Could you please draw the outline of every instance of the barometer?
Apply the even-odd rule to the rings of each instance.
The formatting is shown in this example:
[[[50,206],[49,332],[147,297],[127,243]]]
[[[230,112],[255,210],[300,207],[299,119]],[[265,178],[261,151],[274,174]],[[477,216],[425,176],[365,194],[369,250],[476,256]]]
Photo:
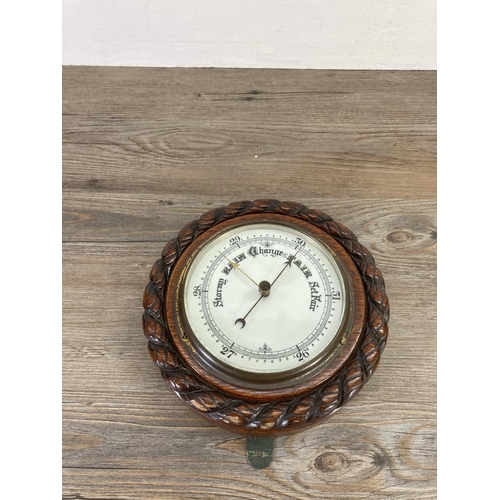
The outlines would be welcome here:
[[[376,369],[388,336],[389,305],[383,278],[372,256],[351,231],[322,212],[297,203],[264,199],[234,203],[210,211],[185,226],[173,240],[169,241],[152,269],[144,295],[143,325],[151,357],[175,393],[196,412],[213,423],[235,433],[247,435],[248,462],[255,468],[265,468],[271,461],[274,436],[298,432],[319,423],[342,407],[360,390]]]

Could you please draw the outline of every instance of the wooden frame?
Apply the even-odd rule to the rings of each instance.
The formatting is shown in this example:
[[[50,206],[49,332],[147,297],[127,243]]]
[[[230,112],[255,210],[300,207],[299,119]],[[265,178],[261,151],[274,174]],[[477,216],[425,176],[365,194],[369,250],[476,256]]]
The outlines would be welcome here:
[[[234,203],[208,212],[182,229],[176,238],[167,243],[159,260],[153,266],[144,296],[143,326],[152,359],[160,369],[163,376],[180,398],[201,415],[216,424],[236,433],[259,435],[274,435],[297,432],[324,419],[345,405],[361,388],[375,371],[386,342],[388,333],[389,305],[383,278],[368,250],[359,243],[353,233],[324,213],[293,202],[282,202],[267,199]],[[242,388],[219,379],[198,364],[181,339],[178,320],[175,314],[176,302],[182,271],[197,248],[222,230],[244,220],[267,219],[288,221],[308,230],[330,246],[339,257],[353,283],[354,313],[344,348],[321,372],[292,388],[259,391]]]

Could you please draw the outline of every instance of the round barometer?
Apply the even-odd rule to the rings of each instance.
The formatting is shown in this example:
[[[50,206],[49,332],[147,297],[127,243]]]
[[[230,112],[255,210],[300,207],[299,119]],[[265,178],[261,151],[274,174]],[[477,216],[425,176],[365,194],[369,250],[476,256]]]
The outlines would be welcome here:
[[[195,411],[215,424],[234,432],[248,435],[247,454],[252,467],[260,468],[269,465],[272,452],[272,437],[302,430],[321,421],[339,409],[355,395],[376,369],[388,335],[389,306],[383,278],[370,253],[347,228],[322,212],[294,203],[267,199],[234,203],[208,212],[186,226],[165,247],[160,258],[153,266],[145,292],[143,323],[151,357],[177,395]]]

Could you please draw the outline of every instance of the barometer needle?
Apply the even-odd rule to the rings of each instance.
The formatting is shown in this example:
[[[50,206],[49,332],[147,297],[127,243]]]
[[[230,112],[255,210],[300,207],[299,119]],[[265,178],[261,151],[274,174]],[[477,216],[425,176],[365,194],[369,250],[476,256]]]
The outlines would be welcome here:
[[[299,249],[294,255],[289,257],[286,261],[284,267],[272,283],[270,283],[267,281],[263,281],[258,285],[261,295],[259,298],[250,309],[245,316],[236,320],[235,324],[241,323],[241,328],[245,327],[246,323],[246,318],[250,313],[253,310],[263,297],[268,296],[270,293],[271,288],[287,267],[291,267],[292,262],[300,251],[300,247]]]
[[[238,264],[231,260],[221,253],[221,254],[230,264],[233,269],[237,269],[238,270],[251,281],[258,287],[260,285],[255,281],[247,274],[241,269],[240,268],[239,264]]]
[[[242,326],[239,328],[243,328],[246,324],[246,323],[245,319],[256,306],[264,296],[265,295],[261,295],[259,298],[247,313],[243,318],[238,318],[235,322],[235,324],[240,323],[241,323]]]
[[[295,254],[287,259],[285,263],[285,266],[271,284],[271,287],[283,273],[287,267],[291,267],[292,262],[300,251],[301,249],[300,247]]]

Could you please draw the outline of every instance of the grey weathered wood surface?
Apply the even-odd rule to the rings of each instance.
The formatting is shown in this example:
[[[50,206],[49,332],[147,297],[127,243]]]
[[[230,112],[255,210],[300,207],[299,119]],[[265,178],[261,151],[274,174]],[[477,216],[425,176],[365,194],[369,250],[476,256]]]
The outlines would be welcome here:
[[[224,498],[259,499],[427,499],[436,497],[436,72],[403,72],[67,67],[63,69],[63,493],[65,499],[193,499]],[[185,224],[213,206],[260,197],[294,200],[324,211],[353,230],[374,255],[384,275],[391,304],[390,339],[377,372],[359,395],[326,423],[293,436],[277,438],[273,465],[262,471],[255,471],[246,464],[243,438],[214,427],[191,412],[169,390],[150,359],[141,326],[142,296],[150,268],[166,243]]]

